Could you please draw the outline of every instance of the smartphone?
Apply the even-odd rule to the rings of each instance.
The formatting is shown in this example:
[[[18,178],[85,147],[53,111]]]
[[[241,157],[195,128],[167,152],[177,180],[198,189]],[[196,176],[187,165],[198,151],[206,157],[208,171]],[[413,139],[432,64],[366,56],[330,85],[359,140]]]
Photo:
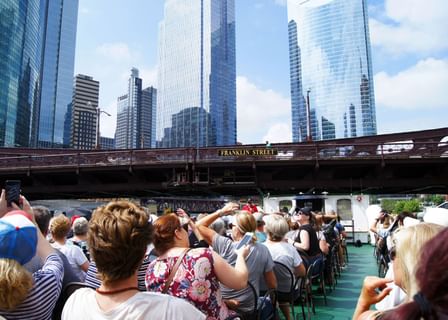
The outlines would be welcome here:
[[[240,241],[237,245],[236,249],[238,250],[239,249],[245,245],[250,243],[252,241],[253,237],[253,233],[251,232],[247,232]]]
[[[12,203],[14,203],[19,206],[20,206],[20,201],[19,201],[21,190],[21,181],[19,180],[6,180],[5,185],[5,189],[7,205],[8,207],[12,207]]]

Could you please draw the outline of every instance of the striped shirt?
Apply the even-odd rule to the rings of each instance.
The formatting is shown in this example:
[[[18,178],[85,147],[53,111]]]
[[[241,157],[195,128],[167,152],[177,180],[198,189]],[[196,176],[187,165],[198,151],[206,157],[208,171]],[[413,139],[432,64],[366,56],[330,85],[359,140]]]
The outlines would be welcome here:
[[[12,311],[7,311],[0,308],[0,315],[8,319],[47,320],[51,319],[53,309],[61,292],[62,280],[64,273],[63,264],[61,258],[56,254],[52,253],[47,258],[42,268],[34,273],[33,274],[34,285],[24,302],[20,304],[17,308]]]
[[[155,259],[155,256],[150,255],[146,255],[141,265],[138,270],[138,289],[141,291],[146,291],[145,278],[147,268],[151,261]],[[101,281],[98,277],[98,271],[95,262],[92,260],[90,263],[87,273],[85,281],[86,284],[94,288],[99,288],[101,285]]]

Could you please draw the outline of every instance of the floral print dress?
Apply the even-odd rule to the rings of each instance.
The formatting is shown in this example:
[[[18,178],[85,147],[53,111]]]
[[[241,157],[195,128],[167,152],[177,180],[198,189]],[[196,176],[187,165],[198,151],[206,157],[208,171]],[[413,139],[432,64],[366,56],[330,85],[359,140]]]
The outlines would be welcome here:
[[[228,308],[222,300],[219,281],[214,271],[213,264],[213,257],[211,249],[198,248],[188,251],[179,267],[167,292],[167,294],[184,299],[191,303],[198,309],[207,315],[207,320],[218,319],[226,319],[230,314]],[[178,257],[169,257],[162,259],[157,259],[149,265],[146,274],[146,286],[148,291],[158,292],[162,292],[166,281]]]

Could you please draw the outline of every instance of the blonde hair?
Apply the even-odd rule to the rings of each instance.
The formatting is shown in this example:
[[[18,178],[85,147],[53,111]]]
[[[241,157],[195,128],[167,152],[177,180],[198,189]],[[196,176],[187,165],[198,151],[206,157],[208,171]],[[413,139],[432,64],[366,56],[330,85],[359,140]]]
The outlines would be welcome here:
[[[443,228],[442,226],[431,223],[421,223],[416,225],[398,229],[393,236],[393,241],[396,246],[396,258],[393,262],[398,264],[399,269],[401,270],[402,288],[406,291],[408,299],[410,299],[420,290],[416,280],[415,274],[421,255],[421,250],[425,243],[438,234]]]
[[[265,221],[266,219],[265,230],[268,234],[270,240],[275,241],[281,241],[289,230],[289,226],[285,218],[279,215],[275,214],[271,214],[271,215],[266,216]]]
[[[8,310],[14,309],[18,306],[25,300],[33,286],[33,278],[30,272],[29,272],[15,260],[9,259],[0,259],[0,308]]]
[[[50,229],[51,234],[52,236],[55,240],[62,239],[66,237],[71,228],[70,219],[64,215],[62,214],[61,214],[51,220]]]
[[[238,229],[243,236],[246,232],[250,232],[254,233],[253,239],[256,241],[255,231],[257,227],[257,224],[255,219],[253,215],[246,211],[241,211],[234,216],[234,221]]]

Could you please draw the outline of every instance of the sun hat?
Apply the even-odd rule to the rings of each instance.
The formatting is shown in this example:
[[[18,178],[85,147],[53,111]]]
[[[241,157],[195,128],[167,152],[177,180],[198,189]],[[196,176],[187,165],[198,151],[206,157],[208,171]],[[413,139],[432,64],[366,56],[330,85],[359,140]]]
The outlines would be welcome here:
[[[445,227],[448,227],[448,210],[443,208],[429,208],[426,213],[423,217],[424,222],[434,223]]]
[[[36,253],[37,239],[37,230],[34,224],[31,220],[31,216],[26,212],[19,210],[15,210],[8,213],[0,219],[0,258],[4,258],[16,260],[18,262],[22,265],[26,263],[32,259]]]

